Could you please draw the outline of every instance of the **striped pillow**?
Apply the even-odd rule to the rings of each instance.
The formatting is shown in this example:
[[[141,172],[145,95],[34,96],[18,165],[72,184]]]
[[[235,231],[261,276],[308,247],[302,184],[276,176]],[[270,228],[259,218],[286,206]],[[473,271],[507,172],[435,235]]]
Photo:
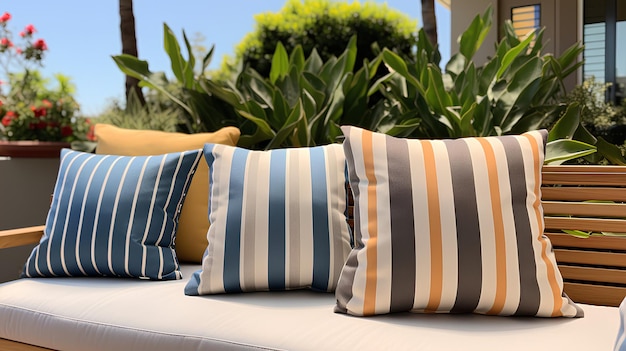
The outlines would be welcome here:
[[[371,315],[402,311],[463,313],[470,312],[493,315],[566,316],[582,316],[582,311],[563,294],[563,283],[548,239],[543,234],[543,213],[540,199],[541,169],[543,162],[546,131],[532,131],[519,136],[468,138],[452,140],[412,140],[396,138],[351,127],[341,127],[346,138],[344,144],[351,186],[355,197],[355,245],[342,272],[336,291],[337,301],[336,311],[356,315]]]
[[[173,246],[179,216],[185,194],[202,154],[202,149],[154,156],[139,156],[135,157],[91,154],[64,149],[61,154],[61,162],[51,207],[48,214],[44,234],[39,244],[35,247],[25,265],[23,276],[31,277],[80,276],[110,276],[144,278],[159,280],[180,279],[181,275]]]
[[[626,323],[625,325],[626,317],[626,297],[621,303],[619,307],[620,322],[615,346],[614,351],[626,351]]]
[[[345,159],[341,145],[336,144],[319,147],[286,149],[267,151],[251,151],[240,148],[207,143],[204,150],[210,171],[210,189],[208,247],[203,259],[202,269],[194,274],[185,289],[185,294],[192,295],[239,292],[295,289],[309,287],[316,290],[333,291],[343,264],[350,249],[350,234],[346,214],[346,180]]]

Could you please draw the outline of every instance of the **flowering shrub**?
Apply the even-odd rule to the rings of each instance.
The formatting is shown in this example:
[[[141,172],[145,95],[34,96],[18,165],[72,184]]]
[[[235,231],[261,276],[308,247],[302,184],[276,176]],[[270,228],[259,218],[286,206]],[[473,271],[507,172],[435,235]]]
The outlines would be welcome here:
[[[15,140],[62,141],[69,142],[88,139],[90,130],[90,124],[88,120],[77,116],[79,106],[73,97],[74,87],[66,76],[56,75],[57,86],[52,89],[48,87],[48,81],[42,77],[37,68],[42,66],[42,61],[48,48],[46,42],[42,39],[33,37],[37,30],[32,24],[27,24],[19,34],[19,41],[14,41],[13,34],[8,26],[11,16],[7,11],[0,18],[0,66],[3,70],[0,83],[0,139]]]

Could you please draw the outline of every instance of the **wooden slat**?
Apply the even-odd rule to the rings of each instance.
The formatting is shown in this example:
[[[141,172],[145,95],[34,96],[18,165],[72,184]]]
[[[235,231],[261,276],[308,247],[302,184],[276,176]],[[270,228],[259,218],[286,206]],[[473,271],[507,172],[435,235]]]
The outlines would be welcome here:
[[[555,229],[562,229],[577,230],[601,232],[626,233],[626,221],[617,219],[589,218],[579,218],[557,217],[545,217],[545,224],[546,228]]]
[[[550,239],[553,246],[558,247],[565,247],[595,249],[604,249],[611,250],[626,251],[626,238],[620,237],[597,236],[593,236],[590,238],[579,238],[563,233],[545,233]]]
[[[621,202],[626,202],[626,188],[594,187],[541,187],[542,196],[542,200],[586,201],[587,200],[603,200]]]
[[[622,166],[610,166],[588,165],[583,166],[567,165],[559,166],[544,166],[542,170],[542,184],[574,185],[576,186],[585,185],[616,186],[614,187],[626,186],[626,167]]]
[[[44,348],[27,344],[21,343],[0,338],[0,350],[13,351],[52,351],[52,349]]]
[[[559,268],[564,279],[586,281],[603,283],[622,284],[626,284],[626,271],[619,269],[600,268],[594,267],[573,266],[565,265],[559,265]]]
[[[19,246],[39,243],[40,239],[43,234],[44,226],[40,226],[30,227],[25,228],[15,229],[0,231],[0,249],[4,248],[15,247]]]
[[[556,172],[552,173],[548,172],[542,172],[542,184],[549,184],[572,185],[590,185],[613,186],[626,186],[626,180],[625,173],[613,173],[609,172],[599,173],[575,172],[570,173]]]
[[[558,262],[561,263],[608,266],[619,267],[626,267],[626,253],[605,252],[599,251],[594,251],[555,249],[554,251]]]
[[[554,215],[559,214],[564,214],[576,216],[603,217],[611,217],[622,218],[626,217],[626,204],[622,203],[595,203],[573,202],[543,201],[544,214],[550,214]]]
[[[608,165],[546,165],[542,167],[542,173],[552,173],[556,172],[565,173],[579,172],[586,173],[594,173],[598,172],[607,173],[619,173],[626,174],[626,166]]]
[[[626,296],[626,288],[620,287],[596,285],[591,285],[565,282],[564,285],[564,292],[574,301],[580,303],[617,307]]]

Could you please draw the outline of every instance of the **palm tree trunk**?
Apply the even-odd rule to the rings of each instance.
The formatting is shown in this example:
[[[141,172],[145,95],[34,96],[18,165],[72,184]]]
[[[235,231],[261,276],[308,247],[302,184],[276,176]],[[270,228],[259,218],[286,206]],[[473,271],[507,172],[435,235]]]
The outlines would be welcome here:
[[[133,11],[133,4],[132,0],[119,0],[120,27],[122,46],[122,53],[138,57],[137,45],[135,31],[135,21]],[[127,105],[131,98],[131,94],[136,96],[142,107],[145,105],[145,98],[141,89],[139,86],[139,80],[133,77],[127,75],[125,83],[125,93]]]
[[[421,0],[421,7],[423,26],[424,31],[429,40],[433,45],[437,45],[438,41],[437,34],[437,27],[435,11],[435,0]]]

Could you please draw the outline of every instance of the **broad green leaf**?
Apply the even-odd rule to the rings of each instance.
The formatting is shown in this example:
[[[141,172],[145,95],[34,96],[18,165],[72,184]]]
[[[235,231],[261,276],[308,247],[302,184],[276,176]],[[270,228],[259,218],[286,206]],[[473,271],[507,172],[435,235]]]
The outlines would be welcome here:
[[[479,80],[478,94],[483,95],[487,95],[489,90],[495,83],[495,79],[499,64],[499,60],[498,57],[494,57],[485,65],[481,68],[477,69],[477,76]]]
[[[534,43],[532,46],[531,52],[529,54],[530,56],[534,56],[541,55],[541,52],[543,48],[543,36],[545,31],[545,27],[538,30],[540,31],[535,31],[536,34],[536,38]]]
[[[475,132],[472,125],[473,118],[477,105],[475,102],[459,117],[460,120],[459,125],[461,132],[461,136],[464,137],[475,136]]]
[[[114,56],[112,57],[122,72],[128,75],[136,78],[143,82],[145,86],[155,89],[162,93],[192,116],[195,116],[194,111],[184,102],[172,93],[170,89],[153,78],[156,75],[149,71],[148,65],[147,61],[140,60],[133,56],[124,54],[122,55]]]
[[[311,95],[315,102],[316,106],[322,106],[326,99],[326,88],[324,82],[320,80],[317,76],[312,74],[308,72],[303,72],[303,78],[301,81],[301,89]]]
[[[270,83],[275,84],[278,79],[283,77],[287,75],[289,71],[289,58],[285,49],[282,43],[278,42],[274,53],[272,59],[270,74]]]
[[[271,84],[270,84],[254,70],[248,69],[246,73],[250,73],[250,78],[247,82],[248,87],[253,94],[261,101],[268,107],[271,106],[273,99],[273,88]]]
[[[580,124],[580,109],[578,103],[571,103],[567,108],[563,116],[558,119],[551,129],[548,136],[548,141],[553,141],[559,139],[571,139],[574,135]]]
[[[407,82],[417,88],[421,94],[425,93],[424,87],[421,84],[416,78],[409,73],[406,63],[400,56],[389,50],[385,48],[383,51],[382,55],[384,63],[392,70],[396,72],[400,75],[407,80]]]
[[[590,144],[595,145],[597,142],[597,138],[586,129],[583,124],[579,124],[578,127],[575,132],[573,138],[575,140],[581,141]]]
[[[283,125],[287,120],[289,115],[290,109],[286,102],[285,98],[280,90],[274,90],[273,102],[271,108],[273,111],[275,124],[272,126],[276,129]]]
[[[318,73],[322,67],[324,63],[319,54],[315,48],[313,48],[312,52],[306,60],[305,62],[305,66],[304,70],[308,72]]]
[[[575,43],[563,52],[558,59],[559,63],[562,67],[568,67],[575,63],[579,62],[579,58],[584,49],[585,48],[579,44],[581,43]]]
[[[210,64],[211,63],[215,48],[215,45],[211,45],[211,47],[208,52],[204,57],[202,61],[202,66],[200,74],[201,77],[204,76],[204,71],[205,73],[206,68],[208,68]]]
[[[503,34],[504,39],[503,39],[509,48],[512,47],[517,46],[520,42],[519,37],[518,37],[514,27],[511,20],[507,19],[504,23],[503,27],[504,35]]]
[[[301,45],[297,45],[293,50],[289,58],[289,65],[293,67],[296,67],[298,71],[302,72],[304,70],[305,64],[305,60],[304,53],[303,49]]]
[[[448,62],[445,67],[446,72],[447,72],[453,75],[453,76],[457,76],[463,72],[466,65],[466,58],[462,55],[458,53],[454,55],[451,58]]]
[[[212,81],[207,79],[200,80],[200,85],[204,91],[211,95],[213,95],[233,106],[233,107],[241,109],[243,105],[243,98],[238,94],[238,90],[224,87],[219,85]]]
[[[382,89],[384,89],[383,84],[384,83],[390,80],[394,75],[398,76],[397,74],[392,72],[393,73],[389,73],[384,76],[380,78],[372,84],[367,93],[367,96],[370,96],[377,92],[378,92]],[[406,87],[406,84],[404,84],[404,87]],[[406,96],[406,94],[402,96]],[[406,89],[403,90],[406,91]],[[402,79],[405,81],[403,78]]]
[[[365,59],[365,63],[364,63],[363,67],[367,67],[368,76],[368,79],[371,79],[375,77],[378,71],[378,69],[383,60],[382,54],[378,54],[375,59],[370,62]]]
[[[514,73],[514,74],[504,87],[500,83],[493,86],[493,98],[497,101],[496,108],[493,112],[494,121],[494,125],[499,126],[507,126],[507,129],[514,124],[511,120],[507,121],[511,112],[521,108],[525,109],[540,86],[541,74],[541,62],[539,58],[535,57],[522,64]]]
[[[188,60],[184,63],[183,72],[183,78],[184,76],[183,85],[188,89],[192,89],[195,84],[194,73],[195,63],[195,59],[191,45],[184,31],[183,32],[183,37],[186,47],[188,55]]]
[[[354,70],[357,54],[357,38],[354,34],[350,39],[347,46],[345,50],[341,56],[345,56],[345,64],[342,72],[351,72]]]
[[[458,119],[453,116],[448,109],[448,107],[452,106],[452,100],[447,92],[444,89],[440,70],[435,69],[431,64],[427,68],[429,83],[425,96],[429,104],[435,113],[442,115],[453,121],[455,128],[458,123]]]
[[[405,120],[400,124],[396,124],[390,129],[386,131],[386,134],[393,136],[400,137],[405,137],[407,136],[420,125],[420,118],[414,118]]]
[[[563,229],[562,231],[570,235],[580,238],[588,238],[591,236],[591,232],[587,232],[578,230],[569,230]]]
[[[500,67],[496,75],[496,79],[500,79],[504,73],[506,69],[508,69],[518,55],[526,50],[534,38],[534,33],[533,35],[529,35],[526,39],[516,46],[511,49],[506,53],[502,59]]]
[[[599,137],[596,144],[599,153],[600,153],[609,161],[613,164],[622,166],[626,166],[626,160],[622,154],[621,150],[615,145],[608,142],[601,137]]]
[[[470,25],[462,35],[459,40],[459,52],[469,60],[471,60],[478,49],[482,44],[491,27],[493,12],[493,8],[490,5],[482,17],[478,15],[474,18]]]
[[[295,129],[299,120],[299,119],[303,118],[300,101],[299,100],[291,111],[289,116],[286,116],[285,120],[285,124],[280,127],[277,131],[275,135],[265,149],[272,149],[277,148],[288,145],[283,144],[288,138],[292,136]]]
[[[302,90],[301,83],[304,79],[302,77],[302,73],[294,66],[290,66],[289,73],[288,75],[277,81],[277,83],[273,85],[273,90],[280,90],[284,97],[287,102],[287,106],[295,106],[300,96]]]
[[[562,139],[547,142],[546,149],[546,154],[544,162],[546,164],[553,164],[557,165],[569,160],[585,156],[596,152],[596,147],[585,143],[574,140]]]
[[[252,145],[262,141],[269,140],[275,136],[275,133],[266,121],[265,119],[259,118],[252,115],[246,111],[242,110],[237,110],[238,113],[243,117],[249,120],[255,124],[257,128],[254,134],[250,136],[243,136],[245,145]],[[241,137],[240,140],[241,143]]]
[[[489,101],[487,97],[482,96],[482,97],[477,98],[477,104],[474,110],[473,123],[473,127],[476,132],[476,136],[486,136],[491,135],[491,131],[493,128],[492,121],[493,121],[490,108]]]
[[[164,48],[170,59],[172,71],[179,82],[184,83],[184,74],[183,72],[186,62],[181,54],[179,43],[171,29],[164,22]]]
[[[618,237],[626,237],[626,233],[622,233],[608,232],[601,232],[601,234],[605,236]]]

